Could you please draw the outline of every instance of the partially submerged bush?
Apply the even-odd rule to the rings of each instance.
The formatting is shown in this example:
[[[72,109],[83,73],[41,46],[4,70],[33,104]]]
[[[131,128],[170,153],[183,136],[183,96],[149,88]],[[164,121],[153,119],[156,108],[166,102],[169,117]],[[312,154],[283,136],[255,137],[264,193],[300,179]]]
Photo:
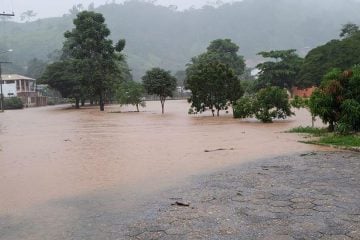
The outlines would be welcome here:
[[[22,109],[24,106],[20,98],[16,97],[11,97],[9,98],[4,98],[4,109],[8,110],[13,109]]]
[[[294,114],[291,110],[291,108],[286,90],[278,87],[266,87],[268,88],[261,89],[256,95],[252,96],[246,96],[242,98],[237,101],[234,107],[234,118],[240,118],[255,117],[265,123],[271,123],[273,119],[283,119]]]

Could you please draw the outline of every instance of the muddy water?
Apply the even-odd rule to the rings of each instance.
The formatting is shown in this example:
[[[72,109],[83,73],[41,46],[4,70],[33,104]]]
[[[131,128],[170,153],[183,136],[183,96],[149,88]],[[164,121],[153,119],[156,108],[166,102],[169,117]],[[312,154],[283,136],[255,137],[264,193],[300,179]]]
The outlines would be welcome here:
[[[126,197],[122,201],[133,202],[144,194],[181,183],[192,176],[220,169],[244,162],[271,156],[314,150],[314,146],[298,143],[298,136],[281,132],[294,126],[311,124],[309,114],[305,111],[297,112],[297,116],[287,121],[280,121],[273,124],[261,124],[255,121],[236,120],[227,115],[217,118],[206,116],[187,116],[188,104],[184,101],[168,101],[165,106],[167,111],[163,117],[160,113],[160,102],[148,102],[146,112],[136,113],[126,112],[118,113],[120,106],[108,107],[104,113],[99,112],[97,108],[87,108],[77,111],[63,107],[51,107],[27,109],[20,111],[8,111],[0,114],[0,213],[12,214],[21,212],[34,206],[40,206],[48,201],[115,189],[119,192],[127,192]],[[224,151],[205,152],[222,148]],[[133,108],[122,108],[122,112]]]

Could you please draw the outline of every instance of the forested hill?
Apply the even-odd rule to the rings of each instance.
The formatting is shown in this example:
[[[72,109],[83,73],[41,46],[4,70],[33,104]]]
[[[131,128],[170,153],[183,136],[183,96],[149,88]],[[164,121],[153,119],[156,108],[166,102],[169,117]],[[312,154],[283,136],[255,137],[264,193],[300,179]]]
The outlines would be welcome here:
[[[211,40],[218,38],[230,38],[240,46],[240,54],[245,56],[250,62],[254,60],[257,52],[265,50],[294,48],[305,52],[338,36],[342,24],[349,22],[360,23],[360,2],[352,0],[245,0],[237,3],[223,5],[217,8],[207,7],[198,10],[194,9],[181,12],[169,8],[138,1],[132,1],[121,4],[109,4],[101,6],[94,10],[104,14],[106,21],[112,32],[112,39],[116,41],[121,38],[125,38],[127,42],[125,52],[136,79],[147,69],[154,66],[158,66],[175,71],[184,68],[191,58],[204,50]],[[49,18],[26,23],[1,22],[0,39],[1,49],[8,47],[15,49],[12,55],[13,66],[26,66],[27,61],[33,58],[47,59],[47,55],[54,50],[61,48],[63,40],[63,33],[72,28],[72,20],[75,15],[68,14],[60,18]]]

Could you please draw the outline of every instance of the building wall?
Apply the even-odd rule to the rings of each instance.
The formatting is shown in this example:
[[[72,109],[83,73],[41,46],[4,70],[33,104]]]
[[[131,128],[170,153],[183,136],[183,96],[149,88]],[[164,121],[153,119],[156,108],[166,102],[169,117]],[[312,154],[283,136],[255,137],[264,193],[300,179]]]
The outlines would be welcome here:
[[[307,98],[311,97],[312,94],[316,88],[316,87],[312,86],[314,87],[302,89],[295,87],[292,88],[292,95],[293,97],[297,96],[300,97]]]
[[[4,84],[2,85],[3,89],[3,93],[4,97],[6,97],[17,96],[16,85],[17,84],[14,83],[10,84]]]

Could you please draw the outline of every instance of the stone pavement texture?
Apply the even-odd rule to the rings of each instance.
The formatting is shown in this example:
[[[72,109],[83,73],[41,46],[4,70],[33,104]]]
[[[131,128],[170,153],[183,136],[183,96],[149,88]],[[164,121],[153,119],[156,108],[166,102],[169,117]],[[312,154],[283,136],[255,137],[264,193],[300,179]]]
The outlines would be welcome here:
[[[176,239],[267,239],[271,240],[310,239],[336,239],[340,240],[355,239],[360,239],[360,153],[340,152],[325,153],[309,153],[293,156],[280,157],[249,164],[238,168],[210,175],[202,178],[192,186],[167,193],[168,200],[166,205],[163,201],[156,210],[152,209],[148,210],[143,220],[132,223],[125,232],[127,239]],[[170,204],[176,202],[190,203],[190,207],[184,207]]]

